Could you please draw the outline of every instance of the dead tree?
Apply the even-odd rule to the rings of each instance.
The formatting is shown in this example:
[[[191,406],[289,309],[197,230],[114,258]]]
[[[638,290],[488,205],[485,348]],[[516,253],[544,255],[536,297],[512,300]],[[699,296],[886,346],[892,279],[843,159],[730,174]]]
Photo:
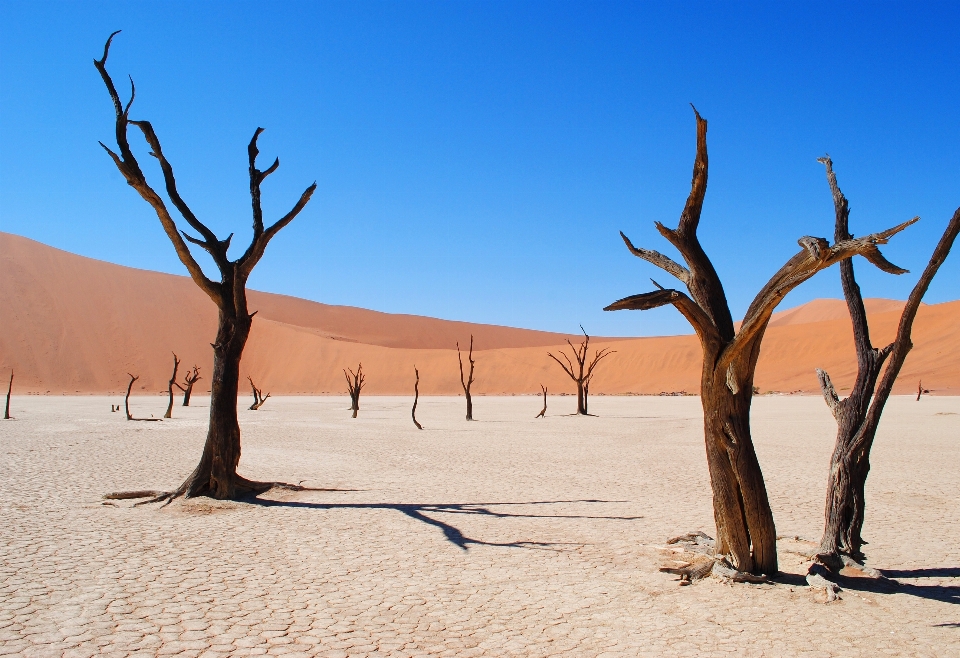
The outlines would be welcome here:
[[[466,400],[466,421],[473,421],[471,387],[474,380],[474,370],[475,362],[472,357],[473,345],[473,336],[471,333],[470,342],[470,347],[468,357],[470,367],[468,376],[465,381],[461,354],[458,341],[457,344],[458,358],[460,369],[460,377]]]
[[[929,394],[931,391],[928,389],[923,388],[922,384],[922,380],[921,379],[918,383],[918,391],[916,401],[919,401],[922,394]]]
[[[543,408],[534,418],[544,418],[547,410],[547,388],[540,384],[542,390],[543,400]]]
[[[801,249],[763,287],[747,310],[738,332],[735,328],[721,281],[697,238],[697,230],[707,185],[707,123],[696,111],[697,149],[690,192],[676,230],[656,222],[657,231],[681,253],[686,267],[655,251],[637,248],[621,233],[629,252],[657,266],[683,282],[690,294],[656,285],[657,291],[627,297],[612,304],[604,310],[644,310],[671,304],[686,318],[698,335],[703,353],[701,388],[706,448],[717,530],[716,555],[729,558],[733,566],[741,572],[777,574],[776,531],[764,482],[752,441],[749,422],[755,371],[761,343],[773,310],[791,290],[821,270],[859,253],[886,272],[902,273],[883,258],[877,247],[917,219],[913,219],[884,232],[857,239],[841,240],[832,245],[826,239],[806,236],[799,239]]]
[[[237,411],[240,360],[250,331],[254,314],[248,311],[246,292],[247,280],[273,237],[299,214],[309,201],[316,187],[315,183],[306,189],[291,210],[274,224],[265,228],[261,206],[261,183],[278,169],[279,159],[262,172],[256,166],[257,140],[263,129],[257,128],[248,146],[249,177],[253,219],[253,233],[251,243],[239,258],[231,261],[227,256],[233,234],[222,240],[195,216],[178,191],[173,169],[162,150],[161,144],[150,122],[129,120],[128,116],[136,92],[132,83],[130,101],[124,107],[105,65],[114,33],[107,40],[102,58],[94,61],[112,100],[115,112],[115,131],[118,153],[101,144],[128,183],[153,209],[182,262],[199,288],[209,296],[219,309],[218,331],[214,343],[214,366],[211,384],[210,422],[206,440],[198,465],[182,484],[174,490],[154,497],[150,502],[205,495],[220,499],[231,499],[249,492],[262,492],[279,484],[268,482],[254,482],[237,475],[237,467],[241,452],[240,432]],[[167,196],[199,238],[180,232],[162,197],[149,185],[128,141],[128,125],[139,128],[162,170]],[[209,252],[219,272],[219,282],[208,278],[191,253],[187,241]]]
[[[419,379],[419,374],[417,369],[415,365],[415,397],[412,408],[412,418],[413,422],[417,429],[422,430],[423,428],[417,420],[415,415],[418,402],[419,392],[418,393]]]
[[[551,353],[547,355],[558,363],[574,382],[577,388],[577,410],[575,415],[588,415],[588,401],[589,383],[595,373],[595,368],[603,358],[616,352],[606,348],[596,351],[592,360],[587,362],[587,354],[590,338],[581,325],[581,330],[586,338],[579,347],[574,347],[571,341],[567,340],[573,352],[573,358],[576,362],[576,366],[567,354],[562,350],[558,353],[564,358],[566,364]],[[546,408],[546,396],[545,403],[544,412]]]
[[[176,380],[179,365],[180,361],[175,353],[173,353],[174,363],[173,372],[168,384],[168,396],[169,400],[167,409],[164,415],[164,418],[168,419],[172,418],[173,398],[173,389],[174,385],[177,385]]]
[[[8,391],[6,396],[6,400],[4,416],[5,420],[11,419],[10,412],[10,404],[12,389],[12,383],[14,376],[14,372],[12,369],[8,385]]]
[[[879,349],[872,346],[867,317],[859,287],[855,279],[852,260],[841,262],[841,281],[852,324],[858,364],[857,378],[849,396],[840,401],[828,374],[819,368],[817,372],[824,398],[839,425],[828,478],[825,511],[825,528],[818,551],[818,561],[829,569],[841,568],[845,557],[862,563],[864,556],[861,549],[864,542],[861,535],[865,509],[865,484],[870,467],[869,456],[883,409],[906,357],[912,347],[911,329],[922,299],[930,283],[947,256],[960,229],[960,208],[952,217],[919,280],[911,292],[903,309],[897,333],[893,342]],[[835,207],[835,240],[850,241],[848,202],[838,186],[831,159],[827,156],[818,160],[824,164]],[[885,361],[888,361],[879,385],[877,381]],[[921,383],[918,392],[917,400],[923,391]]]
[[[254,401],[248,410],[257,410],[265,403],[266,399],[270,397],[269,391],[266,396],[263,396],[262,391],[256,387],[251,377],[247,376],[252,389],[252,393],[254,397]]]
[[[134,382],[138,380],[140,376],[135,376],[130,373],[127,374],[131,377],[125,397],[125,407],[126,419],[129,421],[141,421],[145,422],[154,421],[160,421],[163,419],[151,417],[147,418],[137,418],[132,415],[129,406],[129,399]]]
[[[361,390],[365,383],[365,378],[362,372],[362,364],[358,364],[358,369],[356,373],[349,368],[343,370],[348,387],[348,392],[351,402],[352,418],[357,418],[359,409],[359,398]]]
[[[178,383],[174,383],[184,394],[182,406],[189,406],[192,393],[192,389],[197,380],[201,378],[199,375],[199,369],[197,366],[193,366],[192,372],[187,372],[185,375],[184,386]]]

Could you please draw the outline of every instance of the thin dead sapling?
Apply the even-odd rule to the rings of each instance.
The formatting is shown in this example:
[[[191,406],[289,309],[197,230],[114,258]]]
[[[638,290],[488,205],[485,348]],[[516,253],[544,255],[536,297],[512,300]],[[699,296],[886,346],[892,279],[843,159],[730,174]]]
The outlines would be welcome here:
[[[168,384],[168,406],[163,418],[169,419],[172,418],[173,398],[173,389],[174,385],[177,385],[176,379],[180,361],[175,353],[173,353],[174,361],[174,365],[172,374]]]
[[[469,365],[469,375],[465,380],[461,352],[457,341],[458,358],[460,370],[460,377],[466,400],[466,421],[474,421],[471,392],[471,387],[474,380],[474,370],[475,362],[472,356],[473,348],[473,336],[471,333],[470,340],[470,345],[468,357]]]
[[[423,428],[416,418],[416,410],[418,402],[419,393],[418,389],[419,385],[419,374],[415,365],[415,370],[415,396],[412,408],[412,419],[414,424],[418,430],[422,430]]]
[[[270,397],[269,391],[265,397],[262,393],[262,390],[256,387],[251,377],[247,376],[252,389],[252,393],[254,397],[254,401],[249,408],[249,410],[257,410],[265,403],[266,399]]]
[[[573,352],[573,360],[563,351],[559,349],[559,353],[567,363],[562,362],[559,358],[551,353],[547,355],[558,363],[569,377],[574,381],[577,391],[577,412],[573,415],[588,415],[588,403],[589,383],[595,373],[595,369],[601,360],[616,352],[607,348],[596,350],[592,360],[587,361],[589,342],[591,338],[580,325],[585,338],[579,347],[575,347],[568,338],[567,342]],[[576,367],[572,361],[576,361]]]
[[[540,384],[542,390],[543,400],[543,407],[541,411],[534,418],[544,418],[547,410],[547,388]]]
[[[362,372],[362,363],[358,365],[356,373],[351,369],[348,368],[343,370],[344,375],[348,386],[348,392],[351,402],[350,410],[352,411],[352,418],[357,418],[359,409],[359,399],[361,390],[365,384],[365,378]]]

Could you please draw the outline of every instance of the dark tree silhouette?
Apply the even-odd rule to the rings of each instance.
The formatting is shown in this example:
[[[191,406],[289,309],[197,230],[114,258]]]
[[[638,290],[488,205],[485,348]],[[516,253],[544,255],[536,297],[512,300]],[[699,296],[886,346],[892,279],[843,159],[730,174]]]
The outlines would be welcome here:
[[[139,379],[139,376],[135,376],[129,373],[128,374],[131,378],[128,386],[125,398],[125,407],[126,419],[129,421],[159,421],[163,419],[151,417],[147,418],[137,418],[132,415],[129,406],[129,397],[130,397],[133,384]]]
[[[607,306],[605,310],[644,310],[672,304],[695,329],[702,346],[701,401],[704,412],[704,432],[717,530],[715,550],[718,557],[729,557],[733,567],[742,572],[775,574],[778,570],[775,527],[762,474],[752,441],[749,422],[755,370],[761,342],[774,309],[789,292],[821,270],[855,255],[862,255],[886,272],[902,273],[883,258],[877,247],[917,219],[882,232],[857,239],[841,240],[831,246],[826,239],[806,236],[797,241],[802,248],[774,275],[751,302],[738,332],[735,328],[721,281],[699,242],[697,230],[707,185],[707,123],[696,111],[697,148],[690,194],[675,230],[656,222],[657,230],[682,254],[686,267],[657,252],[635,247],[622,232],[621,236],[630,252],[670,273],[684,283],[690,294],[657,285],[657,291],[627,297]]]
[[[534,418],[544,418],[547,410],[547,388],[540,384],[542,390],[543,400],[543,407],[541,411]]]
[[[175,385],[179,386],[176,381],[177,374],[180,361],[175,353],[173,353],[174,363],[173,372],[168,384],[168,394],[169,398],[167,410],[164,415],[164,418],[168,419],[172,418],[173,398],[173,388]]]
[[[574,347],[571,341],[566,339],[573,352],[573,360],[563,351],[558,351],[566,362],[566,364],[551,353],[547,355],[559,364],[576,385],[577,389],[577,411],[575,415],[588,415],[588,400],[589,384],[595,373],[595,369],[601,360],[616,352],[606,348],[596,351],[591,361],[587,362],[587,354],[590,338],[581,325],[581,330],[586,338],[579,347]],[[572,361],[576,361],[576,367]],[[547,398],[544,392],[545,402]]]
[[[896,337],[893,342],[881,348],[874,348],[871,342],[867,317],[860,290],[855,278],[852,259],[843,261],[840,266],[842,286],[852,324],[858,364],[857,378],[849,396],[840,401],[828,374],[819,368],[817,372],[823,395],[837,422],[838,430],[828,478],[825,513],[825,528],[818,551],[818,561],[831,570],[842,569],[844,558],[863,562],[861,534],[865,509],[865,484],[870,467],[869,456],[883,409],[904,361],[912,346],[911,335],[912,326],[923,297],[930,283],[947,256],[960,230],[960,208],[949,222],[924,271],[909,296],[902,313]],[[827,156],[818,160],[824,164],[835,207],[835,238],[837,242],[851,240],[848,202],[838,186],[831,159]],[[878,388],[877,381],[884,363],[889,359]],[[924,390],[920,384],[917,399]]]
[[[352,418],[357,418],[359,409],[359,399],[362,387],[365,385],[365,378],[362,372],[362,363],[358,365],[356,373],[349,368],[343,370],[348,387],[348,392],[351,402]]]
[[[265,403],[266,399],[270,397],[269,391],[265,397],[262,393],[262,390],[256,387],[251,377],[247,376],[252,389],[252,393],[254,397],[254,401],[249,408],[249,410],[257,410]]]
[[[199,366],[193,366],[192,372],[187,372],[184,377],[184,386],[178,383],[174,383],[184,394],[182,406],[189,406],[190,401],[194,384],[201,378],[199,375]]]
[[[417,429],[422,430],[423,428],[416,418],[416,410],[418,402],[419,392],[418,393],[419,379],[419,374],[417,369],[415,365],[415,397],[412,408],[412,418],[413,422]]]
[[[11,419],[10,412],[10,404],[12,389],[12,383],[14,376],[14,372],[12,369],[8,385],[8,391],[6,396],[6,400],[4,416],[4,420]]]
[[[219,309],[218,331],[214,343],[214,367],[211,382],[210,422],[205,444],[197,467],[177,489],[155,496],[150,502],[205,495],[220,499],[231,499],[248,492],[261,492],[281,484],[251,481],[236,474],[241,448],[237,409],[240,361],[251,327],[254,314],[248,311],[246,292],[247,280],[273,237],[299,214],[309,201],[316,187],[315,183],[309,186],[289,212],[269,227],[265,227],[261,205],[261,183],[278,169],[279,159],[262,172],[256,166],[257,140],[263,128],[257,128],[248,146],[249,175],[253,220],[253,233],[251,243],[239,258],[231,261],[227,256],[233,234],[222,240],[197,218],[179,193],[172,166],[164,155],[160,142],[150,122],[130,120],[128,116],[136,92],[131,79],[131,100],[123,105],[105,65],[114,33],[107,40],[102,58],[94,61],[112,100],[116,116],[115,135],[119,154],[101,143],[127,182],[153,209],[179,257],[198,287],[206,293]],[[162,170],[167,195],[189,226],[202,237],[197,238],[179,230],[163,199],[149,184],[129,144],[127,134],[129,124],[140,130]],[[208,278],[190,252],[187,241],[209,252],[219,272],[219,282]]]
[[[473,336],[471,333],[470,342],[470,347],[468,356],[469,366],[469,375],[465,381],[461,352],[457,341],[458,358],[460,369],[460,376],[462,387],[464,391],[466,400],[466,421],[474,421],[471,392],[471,387],[474,380],[474,370],[475,362],[472,357],[473,345]]]

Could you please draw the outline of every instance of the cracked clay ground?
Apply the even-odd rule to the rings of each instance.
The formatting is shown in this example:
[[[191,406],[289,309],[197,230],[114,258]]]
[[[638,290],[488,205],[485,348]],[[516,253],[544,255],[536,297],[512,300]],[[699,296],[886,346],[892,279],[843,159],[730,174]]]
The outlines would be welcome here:
[[[243,476],[299,483],[328,490],[268,495],[252,502],[185,501],[162,508],[103,505],[101,495],[114,490],[175,487],[200,457],[207,410],[203,397],[169,421],[136,424],[109,410],[113,397],[14,397],[14,421],[0,421],[0,654],[32,656],[224,655],[569,656],[800,656],[960,656],[960,398],[895,398],[889,403],[873,454],[866,522],[868,563],[898,580],[899,586],[846,589],[829,605],[803,585],[802,541],[780,541],[781,578],[777,584],[730,586],[711,578],[685,588],[657,570],[665,538],[691,530],[713,531],[698,398],[598,397],[590,401],[597,418],[560,417],[574,407],[573,398],[552,397],[546,420],[533,420],[541,404],[535,397],[476,398],[474,424],[463,421],[462,398],[422,398],[417,413],[426,430],[413,428],[407,398],[362,398],[360,417],[352,421],[345,398],[271,398],[259,412],[241,411]],[[754,402],[755,439],[780,535],[819,538],[826,471],[836,427],[821,398],[761,397]],[[166,401],[158,396],[132,399],[135,415],[163,414]]]

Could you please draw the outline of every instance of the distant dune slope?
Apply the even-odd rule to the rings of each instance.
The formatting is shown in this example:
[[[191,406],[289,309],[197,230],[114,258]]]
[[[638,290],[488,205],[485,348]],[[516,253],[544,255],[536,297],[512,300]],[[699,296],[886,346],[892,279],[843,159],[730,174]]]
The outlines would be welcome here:
[[[181,357],[184,366],[200,365],[202,390],[208,390],[212,354],[209,344],[216,330],[216,308],[188,278],[123,267],[70,254],[21,237],[0,232],[0,375],[15,368],[17,391],[61,393],[119,392],[125,388],[128,372],[140,375],[139,392],[155,393],[165,388],[172,363],[171,349]],[[473,332],[477,346],[477,393],[533,393],[544,383],[553,392],[573,392],[572,383],[545,354],[563,343],[567,335],[325,305],[291,297],[250,291],[250,306],[258,311],[242,365],[243,377],[250,373],[265,391],[280,393],[339,393],[345,389],[341,368],[363,361],[370,394],[411,393],[414,363],[420,369],[423,394],[456,394],[460,389],[455,342],[466,343]],[[820,300],[775,314],[763,346],[755,382],[762,391],[817,391],[815,367],[826,367],[840,390],[851,385],[856,367],[851,331],[843,301]],[[603,364],[590,390],[597,393],[697,391],[701,356],[695,335],[633,339],[601,338],[595,343],[618,351]],[[914,331],[915,344],[899,380],[898,391],[915,390],[918,378],[937,391],[960,393],[960,301],[922,307]],[[875,343],[893,338],[902,301],[867,300]]]

